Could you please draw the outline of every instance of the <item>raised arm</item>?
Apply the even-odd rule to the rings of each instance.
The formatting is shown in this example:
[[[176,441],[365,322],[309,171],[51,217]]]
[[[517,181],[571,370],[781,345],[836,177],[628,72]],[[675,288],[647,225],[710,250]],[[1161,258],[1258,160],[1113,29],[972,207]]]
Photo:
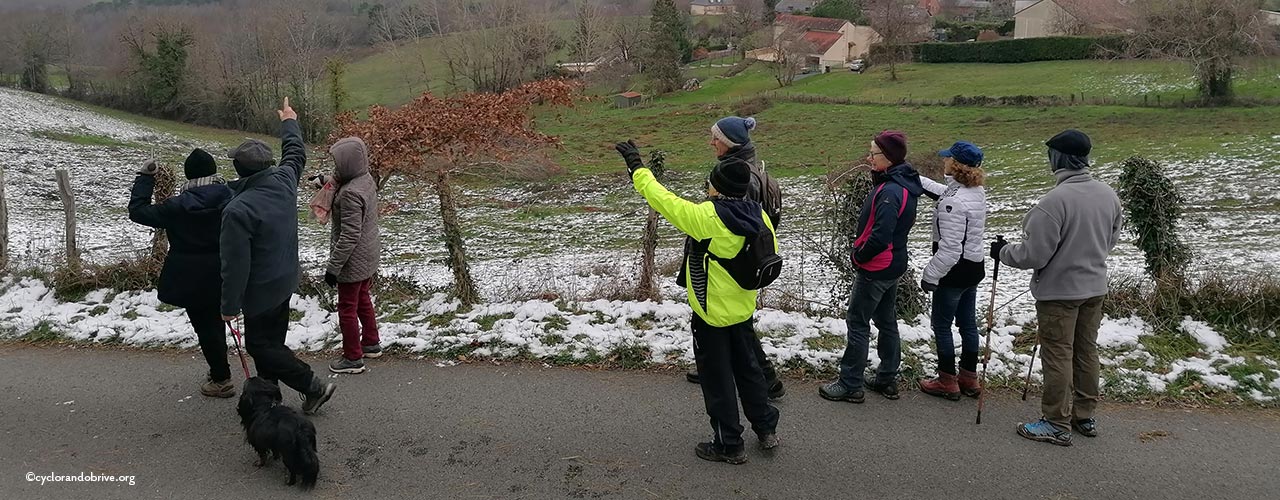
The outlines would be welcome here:
[[[136,223],[153,228],[166,229],[173,223],[174,207],[168,203],[157,205],[151,203],[155,185],[154,173],[158,171],[154,159],[146,163],[138,172],[133,184],[128,205],[128,212],[130,220]]]
[[[278,111],[282,124],[282,156],[280,164],[281,168],[292,173],[294,178],[294,186],[297,186],[304,170],[306,161],[306,155],[305,144],[302,139],[300,126],[297,120],[297,114],[289,104],[289,98],[285,97],[282,109]]]
[[[714,211],[679,197],[660,184],[648,168],[636,169],[633,175],[633,183],[637,191],[645,198],[649,205],[681,231],[697,240],[704,240],[723,233],[718,217]]]

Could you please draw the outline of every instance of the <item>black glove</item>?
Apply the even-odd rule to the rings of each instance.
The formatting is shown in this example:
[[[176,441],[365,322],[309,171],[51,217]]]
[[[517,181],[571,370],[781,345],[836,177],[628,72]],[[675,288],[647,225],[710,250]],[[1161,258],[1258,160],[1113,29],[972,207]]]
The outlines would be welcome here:
[[[308,178],[308,179],[316,189],[322,189],[330,181],[325,175],[316,175]]]
[[[159,168],[155,160],[153,159],[144,163],[137,171],[138,174],[143,175],[153,176],[158,172]]]
[[[929,293],[935,292],[938,288],[938,284],[929,283],[922,279],[920,283],[921,289]]]
[[[999,262],[1002,249],[1007,246],[1008,242],[1002,238],[997,238],[997,240],[992,243],[990,248],[991,252],[990,254],[993,260]]]
[[[635,171],[644,167],[639,150],[633,140],[629,140],[625,142],[620,142],[615,145],[615,148],[625,161],[629,174],[633,176]]]
[[[326,272],[324,279],[325,283],[331,287],[335,287],[338,283],[338,279],[336,275],[332,273]]]

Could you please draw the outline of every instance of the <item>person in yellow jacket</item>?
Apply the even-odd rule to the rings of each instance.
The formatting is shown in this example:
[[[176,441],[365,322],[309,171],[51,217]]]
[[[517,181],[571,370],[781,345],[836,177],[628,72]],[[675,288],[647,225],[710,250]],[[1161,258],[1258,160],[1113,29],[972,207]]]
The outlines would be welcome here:
[[[723,158],[713,169],[707,182],[707,200],[698,204],[685,200],[666,189],[644,165],[634,141],[616,144],[617,150],[625,160],[635,188],[657,212],[688,236],[685,243],[684,260],[679,280],[686,287],[688,301],[693,311],[692,326],[695,361],[700,374],[704,401],[714,434],[713,441],[698,444],[695,449],[697,456],[705,460],[741,464],[747,461],[735,392],[741,400],[743,410],[759,440],[761,449],[771,450],[780,444],[775,434],[780,412],[769,403],[766,380],[751,344],[754,337],[753,316],[756,309],[757,291],[742,288],[718,260],[733,259],[743,249],[748,236],[754,237],[764,231],[775,232],[760,203],[745,199],[751,180],[751,166],[740,158]]]

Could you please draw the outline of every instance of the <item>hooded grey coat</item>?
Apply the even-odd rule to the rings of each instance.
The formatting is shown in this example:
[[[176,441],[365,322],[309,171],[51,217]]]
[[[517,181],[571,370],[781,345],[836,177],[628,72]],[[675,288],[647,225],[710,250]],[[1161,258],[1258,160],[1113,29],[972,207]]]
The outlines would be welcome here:
[[[326,272],[336,275],[339,283],[353,283],[368,280],[377,273],[381,248],[379,239],[377,187],[370,173],[366,145],[361,139],[352,137],[339,140],[329,149],[336,163],[334,179],[337,189],[332,206],[331,250]]]

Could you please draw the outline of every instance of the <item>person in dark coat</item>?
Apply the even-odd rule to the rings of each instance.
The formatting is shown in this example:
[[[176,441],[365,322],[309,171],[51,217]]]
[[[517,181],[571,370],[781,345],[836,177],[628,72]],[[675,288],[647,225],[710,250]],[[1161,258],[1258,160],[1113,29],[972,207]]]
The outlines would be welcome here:
[[[864,402],[864,388],[892,400],[898,399],[897,381],[901,358],[901,347],[896,314],[897,283],[908,267],[907,243],[909,234],[916,221],[918,197],[925,192],[917,171],[906,161],[907,143],[905,134],[895,131],[887,131],[875,136],[867,162],[871,165],[874,187],[865,200],[860,213],[852,260],[857,269],[846,318],[848,343],[840,364],[840,379],[819,388],[820,395],[827,400],[860,403]],[[870,325],[873,319],[878,330],[877,347],[880,359],[876,377],[864,383],[864,374],[868,359]]]
[[[228,153],[240,178],[230,184],[234,196],[224,209],[220,242],[222,286],[221,309],[223,321],[232,321],[243,313],[246,346],[255,363],[259,376],[272,382],[282,382],[304,396],[303,413],[313,414],[331,397],[337,386],[315,376],[310,366],[298,359],[285,343],[289,323],[290,299],[297,290],[300,276],[298,253],[298,213],[297,190],[306,161],[306,152],[297,118],[286,97],[282,109],[278,111],[282,124],[282,156],[280,165],[276,167],[271,148],[261,141],[250,139]]]
[[[166,231],[169,247],[158,284],[158,299],[164,303],[177,307],[185,308],[209,368],[207,379],[200,389],[201,394],[208,397],[229,398],[235,396],[227,356],[226,330],[219,314],[220,284],[219,240],[222,206],[231,198],[232,192],[218,175],[214,158],[202,149],[194,149],[184,163],[184,173],[187,180],[180,194],[160,204],[152,204],[155,176],[159,169],[154,160],[148,161],[139,169],[134,181],[128,206],[129,216],[133,222]]]

